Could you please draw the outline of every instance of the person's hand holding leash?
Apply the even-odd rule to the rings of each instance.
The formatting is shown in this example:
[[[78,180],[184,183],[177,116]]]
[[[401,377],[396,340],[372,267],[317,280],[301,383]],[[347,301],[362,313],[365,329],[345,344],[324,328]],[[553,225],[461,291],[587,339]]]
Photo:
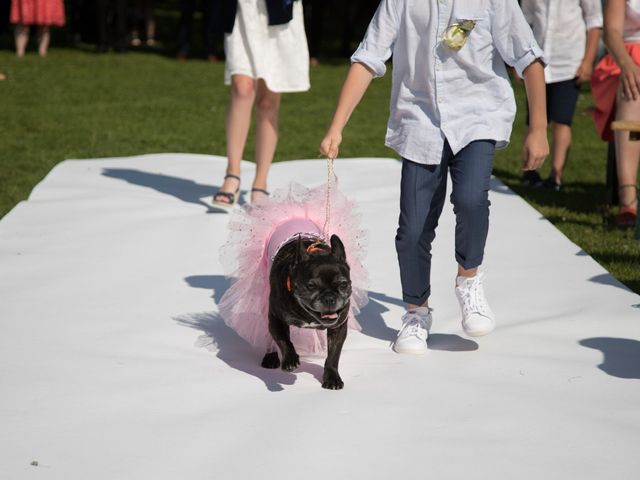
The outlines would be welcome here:
[[[320,151],[322,155],[334,161],[338,156],[339,152],[339,147],[342,141],[342,135],[340,131],[336,130],[330,128],[326,134],[320,145]]]

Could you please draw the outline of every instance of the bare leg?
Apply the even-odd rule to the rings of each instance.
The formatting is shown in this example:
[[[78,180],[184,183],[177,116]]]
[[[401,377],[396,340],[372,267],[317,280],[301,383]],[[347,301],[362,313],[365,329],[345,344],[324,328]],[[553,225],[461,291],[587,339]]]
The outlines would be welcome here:
[[[477,267],[475,268],[470,269],[466,270],[462,266],[458,265],[458,276],[460,276],[470,278],[476,276],[477,272]]]
[[[155,42],[156,24],[154,14],[154,4],[153,0],[145,0],[144,5],[144,15],[146,31],[146,42],[148,46],[154,46]]]
[[[629,132],[625,131],[615,131],[615,139],[618,179],[620,187],[619,194],[620,203],[621,207],[629,207],[637,209],[637,191],[635,187],[637,182],[638,168],[640,156],[640,141],[629,141]],[[616,119],[621,120],[629,120],[640,121],[640,98],[636,101],[623,99],[619,90],[617,100],[617,108]]]
[[[39,44],[38,49],[40,57],[46,57],[48,50],[50,42],[50,26],[40,26],[38,29],[38,40]]]
[[[571,126],[554,122],[551,122],[551,126],[553,139],[552,156],[552,167],[550,177],[552,179],[558,184],[562,184],[562,177],[572,139],[572,135]]]
[[[242,75],[233,75],[231,87],[229,108],[227,117],[226,128],[227,154],[228,163],[226,173],[240,176],[240,166],[250,126],[252,109],[255,97],[255,81],[250,77]],[[238,180],[233,178],[225,179],[220,189],[221,192],[235,193],[238,186]],[[216,200],[225,201],[225,197],[216,197]]]
[[[268,89],[264,80],[259,79],[257,88],[256,99],[256,175],[252,187],[266,190],[268,173],[274,156],[278,140],[278,118],[281,99],[281,93],[272,92]],[[255,191],[252,195],[252,203],[263,194]]]
[[[16,55],[19,57],[24,57],[29,38],[29,27],[25,25],[18,24],[15,28],[15,37]]]

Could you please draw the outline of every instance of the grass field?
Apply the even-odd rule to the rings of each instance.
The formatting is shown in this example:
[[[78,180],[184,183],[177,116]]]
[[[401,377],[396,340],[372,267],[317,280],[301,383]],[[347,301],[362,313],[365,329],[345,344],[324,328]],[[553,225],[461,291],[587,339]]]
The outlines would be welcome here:
[[[9,79],[0,82],[0,216],[4,215],[18,202],[27,198],[31,190],[55,164],[65,159],[131,155],[158,152],[186,152],[224,155],[224,120],[228,93],[223,84],[223,65],[194,60],[182,65],[165,56],[152,53],[109,54],[100,56],[80,50],[54,48],[44,60],[33,54],[18,60],[9,50],[0,51],[0,69]],[[591,119],[581,113],[592,103],[587,92],[580,99],[574,130],[574,144],[565,176],[565,189],[560,193],[520,186],[520,149],[524,121],[520,112],[517,118],[511,146],[497,154],[495,174],[528,201],[575,243],[579,245],[626,285],[640,294],[640,241],[634,240],[632,232],[610,228],[605,221],[612,211],[605,207],[605,179],[606,145],[597,138]],[[286,95],[283,101],[281,117],[281,138],[275,161],[317,157],[318,145],[330,118],[348,64],[341,61],[312,69],[312,89],[309,93]],[[389,76],[374,82],[346,128],[341,157],[367,156],[391,157],[396,155],[383,146],[390,80]],[[253,141],[250,137],[245,155],[248,160],[254,157]],[[524,105],[522,87],[515,85],[520,108]],[[548,171],[548,165],[542,169],[543,177]]]

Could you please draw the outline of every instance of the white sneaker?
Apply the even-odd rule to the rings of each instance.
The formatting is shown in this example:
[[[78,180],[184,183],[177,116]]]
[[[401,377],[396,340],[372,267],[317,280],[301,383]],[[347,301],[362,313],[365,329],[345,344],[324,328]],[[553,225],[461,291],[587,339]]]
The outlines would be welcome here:
[[[480,273],[473,277],[457,277],[455,290],[462,312],[462,326],[465,333],[470,336],[481,336],[489,333],[495,328],[495,317],[486,300],[482,284],[484,274]]]
[[[402,319],[403,325],[393,346],[393,350],[398,353],[422,354],[427,352],[427,340],[432,323],[433,322],[430,309],[426,307],[420,307],[406,312]]]

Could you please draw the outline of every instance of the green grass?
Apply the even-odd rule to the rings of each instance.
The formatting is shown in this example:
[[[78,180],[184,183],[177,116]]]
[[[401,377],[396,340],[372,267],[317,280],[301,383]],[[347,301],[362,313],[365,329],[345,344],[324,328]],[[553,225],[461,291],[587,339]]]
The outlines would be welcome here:
[[[18,60],[10,51],[0,51],[0,72],[7,73],[8,79],[0,83],[0,216],[4,215],[18,202],[27,198],[31,190],[55,164],[67,158],[91,158],[159,152],[187,152],[224,155],[224,121],[229,92],[223,85],[223,66],[195,60],[182,65],[165,56],[149,53],[96,55],[78,50],[53,49],[45,60],[33,55]],[[591,103],[589,93],[581,96],[574,128],[574,145],[565,175],[565,191],[557,193],[520,186],[520,153],[523,126],[522,115],[517,118],[510,147],[497,154],[495,174],[527,200],[574,242],[590,254],[617,278],[640,294],[640,241],[634,240],[632,232],[610,228],[606,221],[612,212],[605,208],[605,179],[606,145],[597,138],[591,119],[581,114]],[[312,70],[312,89],[309,93],[285,95],[281,115],[281,137],[275,161],[317,157],[319,142],[331,117],[339,89],[348,67],[347,62],[339,61]],[[345,130],[341,156],[395,156],[383,143],[387,117],[390,75],[374,82]],[[253,137],[248,140],[245,158],[254,158]],[[520,108],[524,105],[522,87],[515,85]],[[542,169],[543,177],[548,171],[548,165]]]

